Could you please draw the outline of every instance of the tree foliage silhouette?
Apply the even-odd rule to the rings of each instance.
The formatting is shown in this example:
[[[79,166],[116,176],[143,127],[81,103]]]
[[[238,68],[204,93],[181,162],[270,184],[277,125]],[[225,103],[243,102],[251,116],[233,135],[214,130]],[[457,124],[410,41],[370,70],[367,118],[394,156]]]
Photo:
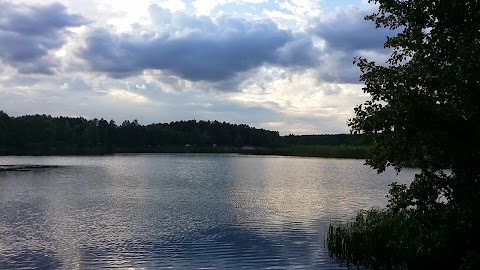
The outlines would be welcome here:
[[[362,212],[350,229],[331,227],[329,238],[332,255],[341,261],[357,262],[380,268],[393,263],[406,264],[412,269],[438,268],[451,269],[462,267],[466,269],[480,269],[480,148],[480,1],[473,0],[377,0],[379,11],[365,18],[374,22],[377,27],[385,27],[398,31],[396,36],[387,38],[385,47],[393,49],[386,65],[379,65],[364,58],[354,60],[362,72],[360,79],[365,83],[364,92],[370,94],[370,99],[355,108],[355,117],[348,122],[354,133],[370,133],[374,139],[372,157],[366,162],[380,172],[390,165],[399,171],[406,162],[422,169],[409,186],[392,183],[387,210]],[[383,246],[389,255],[372,253],[357,251],[354,243],[334,245],[336,237],[350,240],[354,233],[362,234],[375,244]],[[382,227],[390,237],[375,240],[374,226]],[[402,222],[415,225],[407,228]]]

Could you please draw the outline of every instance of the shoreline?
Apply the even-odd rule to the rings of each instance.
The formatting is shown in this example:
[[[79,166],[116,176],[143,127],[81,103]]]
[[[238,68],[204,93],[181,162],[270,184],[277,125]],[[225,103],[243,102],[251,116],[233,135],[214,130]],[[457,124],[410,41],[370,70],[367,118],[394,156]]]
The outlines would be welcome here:
[[[14,153],[8,154],[2,153],[0,156],[62,156],[105,156],[117,154],[180,154],[184,153],[201,154],[227,154],[260,155],[286,156],[305,157],[332,158],[369,159],[368,146],[360,146],[338,145],[334,146],[316,145],[301,145],[296,146],[273,148],[267,148],[263,147],[243,149],[238,147],[154,147],[146,149],[114,149],[110,152],[102,151],[98,149],[80,149],[79,151],[66,153],[59,153],[55,151],[48,153]]]

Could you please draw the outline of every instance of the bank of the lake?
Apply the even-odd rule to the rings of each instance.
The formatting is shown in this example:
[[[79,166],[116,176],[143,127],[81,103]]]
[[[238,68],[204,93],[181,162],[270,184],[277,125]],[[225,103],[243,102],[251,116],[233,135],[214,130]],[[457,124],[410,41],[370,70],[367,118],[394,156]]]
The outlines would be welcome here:
[[[249,146],[245,147],[225,146],[189,146],[166,146],[123,148],[118,147],[111,149],[106,149],[102,147],[92,148],[86,148],[74,149],[70,151],[58,151],[55,148],[48,152],[32,152],[28,151],[22,156],[64,156],[107,155],[127,153],[135,154],[150,153],[188,153],[233,154],[262,155],[290,156],[309,157],[334,158],[340,158],[363,159],[369,158],[369,146],[335,145],[298,145],[286,147],[259,147]],[[19,156],[15,155],[2,154],[5,156]]]

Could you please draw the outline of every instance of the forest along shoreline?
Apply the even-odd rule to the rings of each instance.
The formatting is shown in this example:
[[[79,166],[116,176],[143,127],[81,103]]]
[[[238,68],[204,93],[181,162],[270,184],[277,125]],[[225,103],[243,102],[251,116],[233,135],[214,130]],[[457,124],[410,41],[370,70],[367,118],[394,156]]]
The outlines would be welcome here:
[[[262,155],[298,156],[311,157],[338,158],[351,158],[364,159],[369,157],[369,150],[372,141],[364,135],[354,134],[291,135],[280,136],[278,131],[273,131],[251,127],[244,124],[239,125],[216,121],[202,121],[192,120],[142,125],[136,120],[131,121],[126,120],[119,126],[112,120],[108,121],[101,119],[88,120],[82,117],[53,117],[49,115],[29,115],[17,117],[11,117],[0,110],[0,155],[12,156],[85,155],[106,155],[118,153],[232,153]]]

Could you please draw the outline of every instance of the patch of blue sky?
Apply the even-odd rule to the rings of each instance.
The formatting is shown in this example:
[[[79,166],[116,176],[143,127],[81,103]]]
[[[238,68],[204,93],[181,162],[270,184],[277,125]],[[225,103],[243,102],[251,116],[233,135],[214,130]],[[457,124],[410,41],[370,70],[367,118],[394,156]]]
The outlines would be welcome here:
[[[192,6],[193,0],[184,0],[182,1],[185,5],[185,9],[184,13],[185,12],[188,14],[193,14],[195,11],[195,9],[193,5]]]
[[[215,119],[219,121],[224,121],[237,124],[251,124],[261,122],[270,122],[282,120],[281,114],[277,110],[244,104],[228,101],[217,102],[213,101],[206,106],[200,103],[200,104],[195,103],[187,105],[189,110],[184,110],[192,112],[191,118],[196,116],[199,121],[201,117],[204,120],[210,120]]]
[[[323,0],[320,2],[320,6],[323,12],[328,13],[334,11],[338,8],[345,8],[351,6],[355,6],[359,7],[363,6],[362,0]]]
[[[247,3],[233,2],[217,6],[211,11],[211,15],[215,16],[222,13],[233,14],[239,17],[243,17],[247,18],[254,17],[264,17],[263,10],[277,10],[282,12],[286,12],[281,7],[281,1],[275,0],[271,0],[258,3]],[[338,8],[346,8],[351,6],[355,6],[360,8],[364,5],[362,0],[320,0],[320,7],[323,13],[329,13],[334,11]],[[194,9],[192,5],[191,6],[192,1],[185,1],[188,10]],[[291,2],[295,5],[295,0]]]
[[[165,93],[157,97],[162,103],[168,114],[168,117],[155,116],[155,117],[141,115],[137,117],[144,122],[149,122],[189,120],[195,119],[198,120],[211,120],[224,121],[237,124],[252,124],[260,122],[278,121],[282,117],[277,110],[261,107],[257,105],[252,105],[235,102],[236,101],[221,100],[188,94],[169,94]]]
[[[201,94],[197,94],[190,92],[183,92],[171,93],[164,91],[154,84],[148,83],[142,83],[138,84],[132,83],[126,88],[130,91],[144,96],[151,100],[159,101],[165,104],[170,104],[175,107],[179,115],[178,120],[195,119],[210,120],[215,119],[225,121],[231,121],[239,124],[244,122],[249,123],[253,123],[258,121],[258,114],[262,115],[262,121],[273,121],[278,119],[278,113],[274,110],[256,105],[252,104],[238,103],[238,102],[215,98]],[[219,115],[223,115],[224,119],[219,119]],[[273,103],[269,106],[275,108]],[[155,121],[153,118],[151,121]]]
[[[270,3],[266,2],[258,3],[245,3],[241,4],[232,2],[234,3],[228,3],[224,5],[220,5],[213,9],[211,13],[214,17],[215,16],[222,13],[233,14],[239,17],[244,17],[249,18],[253,16],[256,17],[263,17],[263,9],[270,9],[275,6]]]

